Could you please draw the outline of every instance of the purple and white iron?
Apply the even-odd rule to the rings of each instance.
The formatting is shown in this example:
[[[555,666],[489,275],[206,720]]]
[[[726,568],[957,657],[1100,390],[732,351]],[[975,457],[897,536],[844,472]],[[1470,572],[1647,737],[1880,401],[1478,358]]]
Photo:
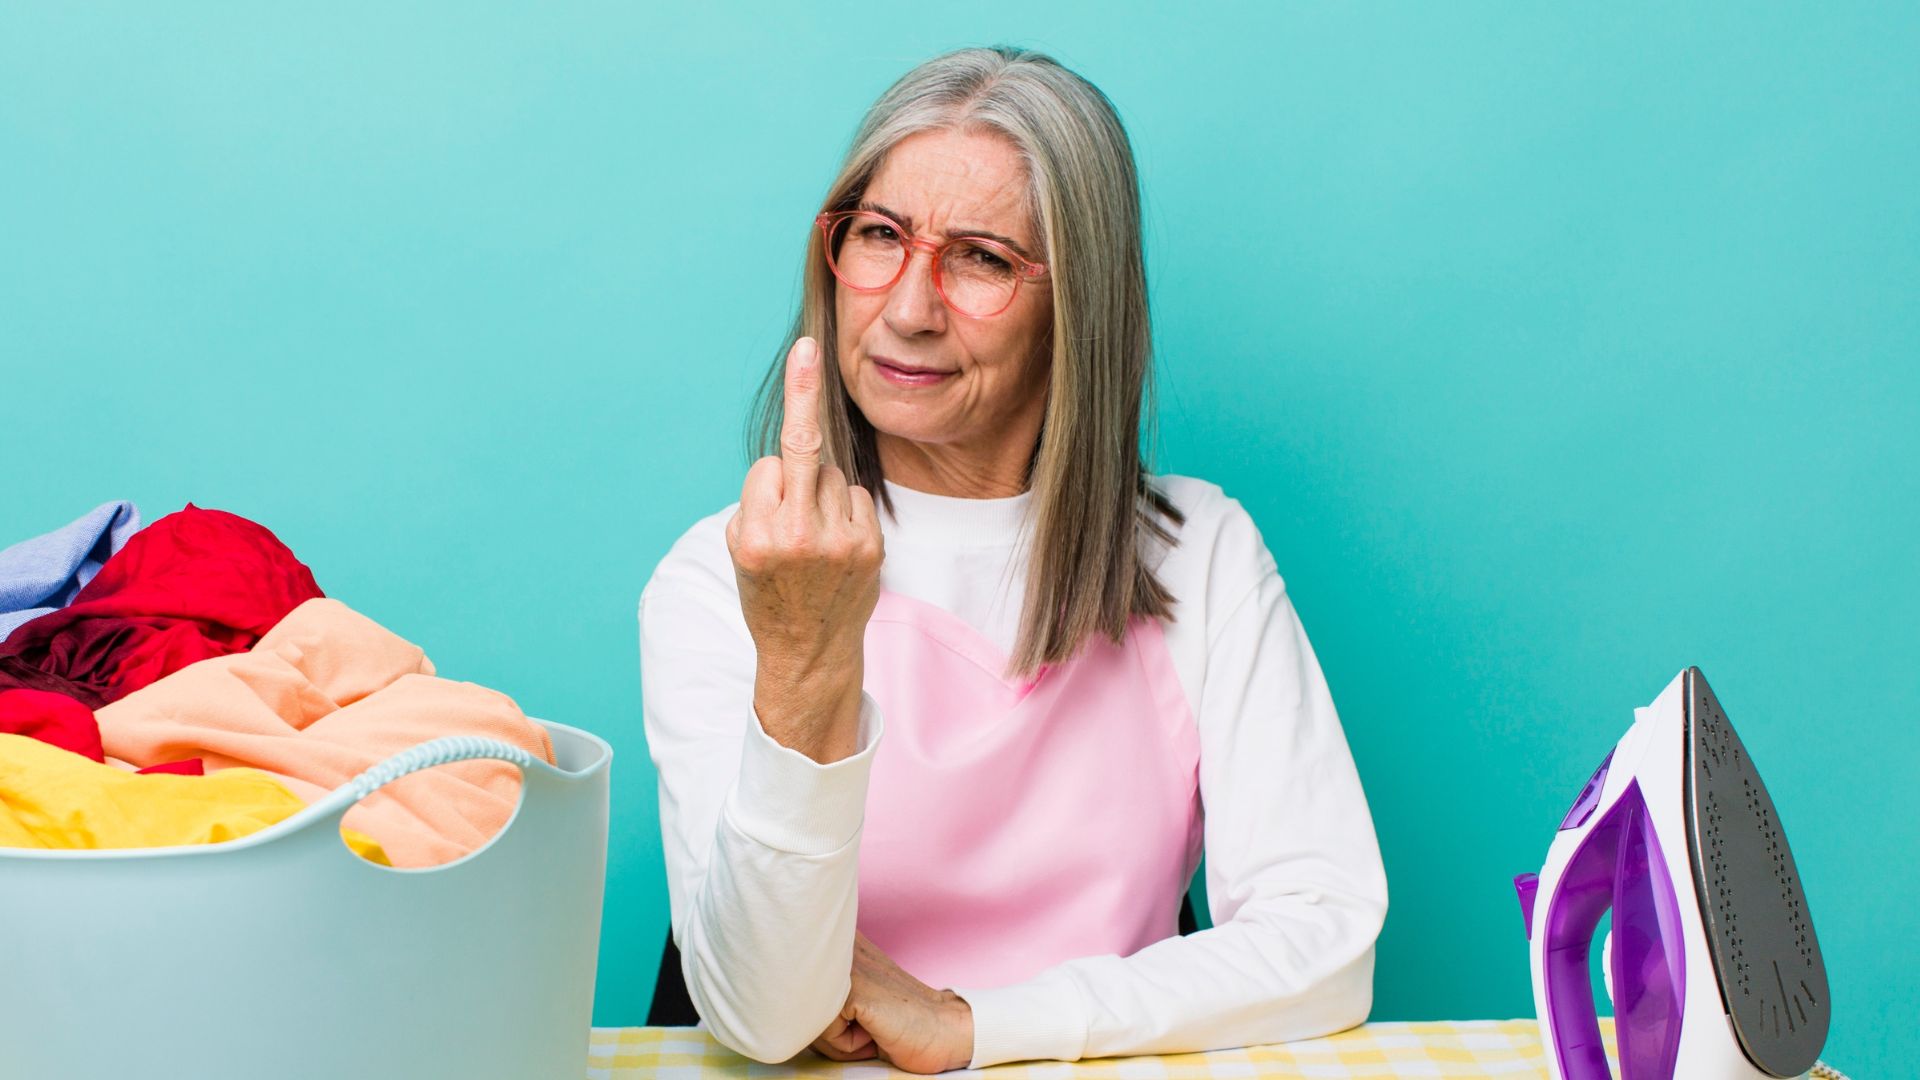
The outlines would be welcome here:
[[[1609,1075],[1588,968],[1592,940],[1602,913],[1613,910],[1603,965],[1614,1004],[1621,1080],[1745,1080],[1800,1076],[1815,1065],[1829,1029],[1830,997],[1825,969],[1792,855],[1773,804],[1751,760],[1697,666],[1677,675],[1649,706],[1635,710],[1635,721],[1581,791],[1551,845],[1542,871],[1516,878],[1529,938],[1536,1007],[1552,1080],[1606,1080]]]

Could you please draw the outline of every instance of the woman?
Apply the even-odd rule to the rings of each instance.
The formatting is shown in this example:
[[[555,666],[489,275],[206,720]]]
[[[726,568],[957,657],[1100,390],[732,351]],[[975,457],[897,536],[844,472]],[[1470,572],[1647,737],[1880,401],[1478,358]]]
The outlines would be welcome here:
[[[836,1060],[878,1057],[917,1073],[1019,1060],[1187,1051],[1320,1036],[1364,1021],[1387,891],[1368,808],[1318,664],[1258,530],[1238,503],[1199,479],[1148,476],[1138,445],[1150,339],[1135,174],[1128,139],[1105,97],[1047,57],[1014,49],[968,49],[925,62],[888,90],[869,112],[814,224],[794,344],[761,387],[760,458],[748,471],[739,502],[693,525],[655,570],[640,603],[645,725],[658,776],[673,929],[691,999],[718,1040],[759,1061],[782,1061],[810,1046]],[[1175,917],[1204,849],[1213,928],[1179,937]]]

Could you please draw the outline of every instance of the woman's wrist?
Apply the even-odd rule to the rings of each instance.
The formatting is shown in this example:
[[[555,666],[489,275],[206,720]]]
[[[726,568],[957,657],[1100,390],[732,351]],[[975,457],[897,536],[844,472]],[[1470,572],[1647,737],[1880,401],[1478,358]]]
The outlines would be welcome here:
[[[764,730],[772,740],[826,765],[858,752],[863,666],[857,656],[852,662],[825,663],[800,671],[777,662],[760,664],[755,676],[754,709]]]
[[[836,686],[850,677],[858,678],[863,665],[864,639],[864,635],[844,640],[791,640],[755,641],[756,678],[772,685],[791,685],[797,688]]]

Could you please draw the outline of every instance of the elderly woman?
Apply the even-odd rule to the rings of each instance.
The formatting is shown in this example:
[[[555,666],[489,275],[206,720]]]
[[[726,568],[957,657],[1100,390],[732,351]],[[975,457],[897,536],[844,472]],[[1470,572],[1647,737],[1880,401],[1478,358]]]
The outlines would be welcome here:
[[[1241,505],[1204,480],[1148,474],[1139,445],[1150,345],[1135,166],[1121,123],[1100,91],[1043,55],[1006,48],[962,50],[921,64],[889,89],[869,111],[813,225],[794,342],[763,383],[758,426],[763,453],[747,472],[738,503],[694,524],[662,560],[640,599],[644,721],[657,775],[673,934],[690,1000],[717,1040],[754,1059],[780,1062],[809,1047],[841,1061],[877,1057],[917,1073],[1011,1061],[1190,1051],[1320,1036],[1364,1021],[1387,890],[1368,807],[1321,671],[1263,538]],[[1177,934],[1184,892],[1204,853],[1212,928]]]

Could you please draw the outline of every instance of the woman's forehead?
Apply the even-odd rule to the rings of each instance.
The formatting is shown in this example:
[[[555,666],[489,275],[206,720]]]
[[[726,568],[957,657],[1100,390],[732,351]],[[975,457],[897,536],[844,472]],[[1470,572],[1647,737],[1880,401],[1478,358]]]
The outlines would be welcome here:
[[[894,145],[866,188],[862,205],[887,212],[916,235],[954,235],[988,233],[1016,238],[1030,248],[1032,236],[1028,177],[1021,156],[1009,138],[993,133],[946,130],[917,133]]]

